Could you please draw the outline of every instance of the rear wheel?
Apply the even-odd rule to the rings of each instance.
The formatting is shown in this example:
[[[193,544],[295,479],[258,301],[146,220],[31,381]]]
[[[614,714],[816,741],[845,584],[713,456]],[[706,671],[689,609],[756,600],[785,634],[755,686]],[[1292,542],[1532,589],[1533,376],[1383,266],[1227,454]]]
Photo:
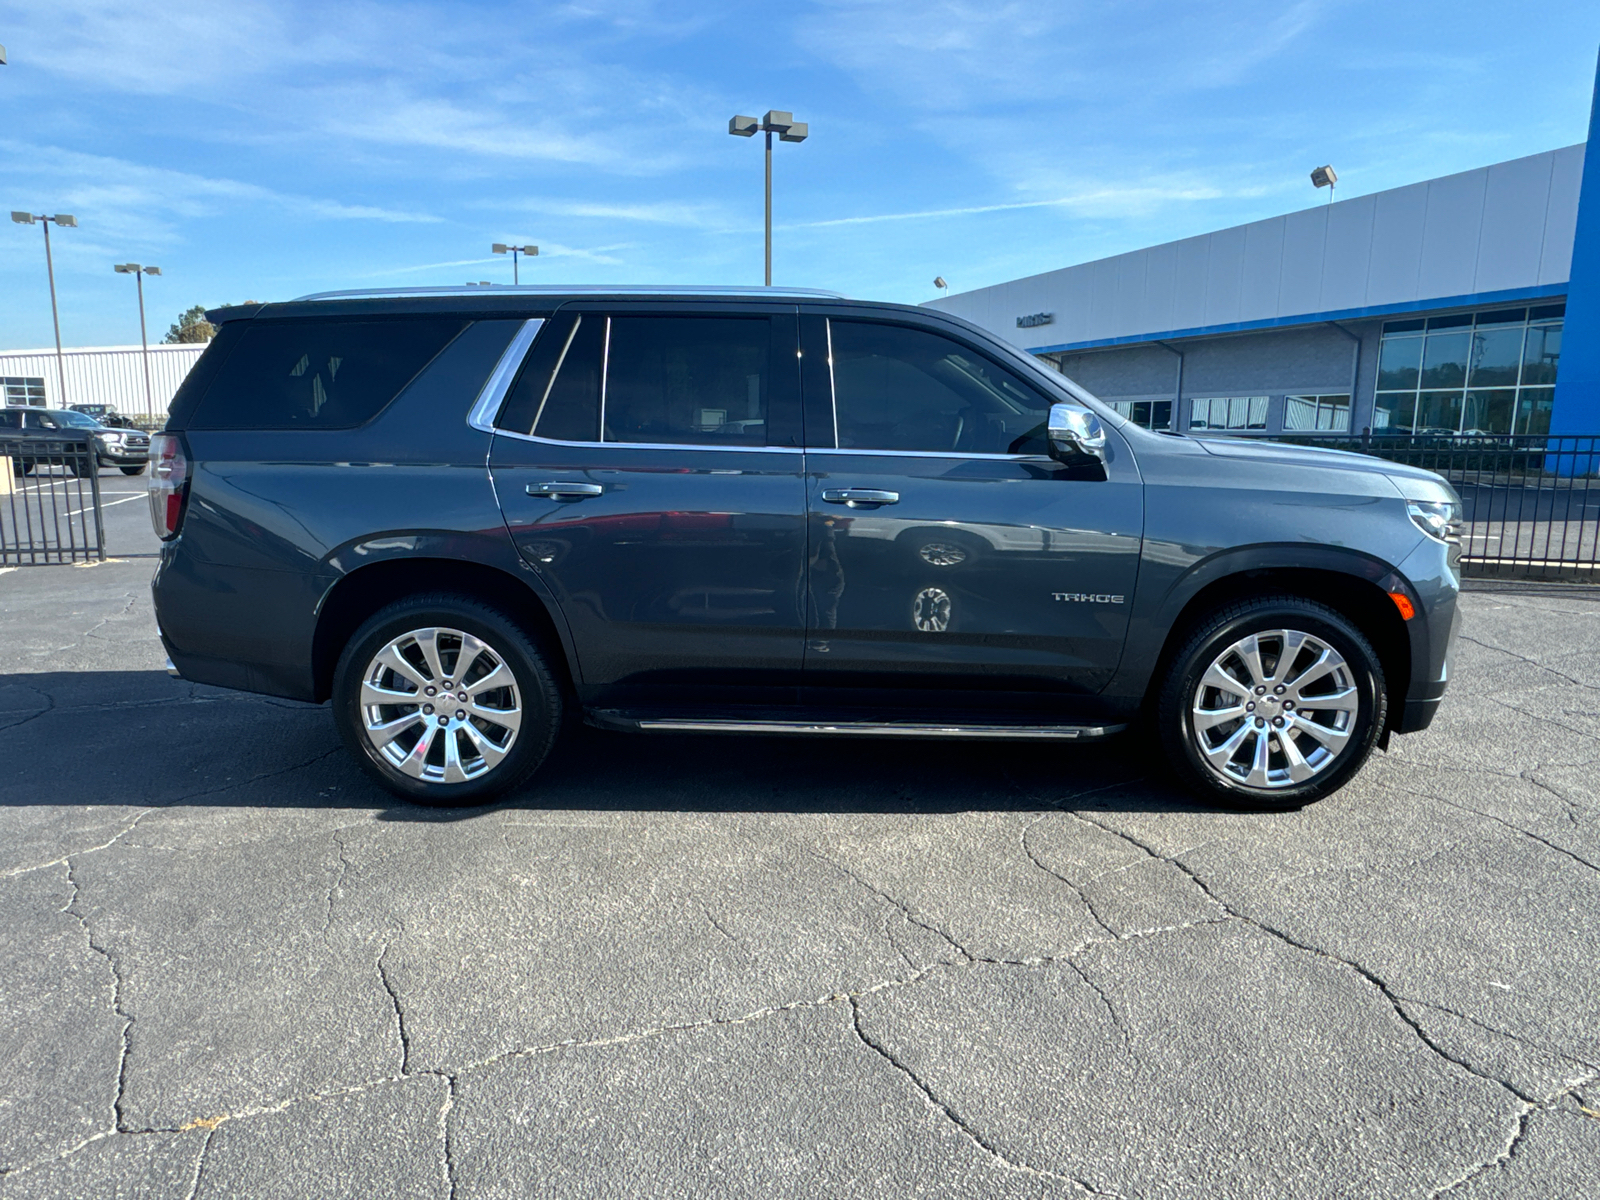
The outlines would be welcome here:
[[[1163,683],[1157,709],[1158,729],[1168,762],[1191,789],[1236,808],[1285,811],[1319,799],[1341,788],[1365,763],[1386,719],[1386,693],[1381,665],[1369,642],[1351,622],[1334,610],[1303,598],[1279,596],[1231,605],[1211,615],[1178,652]]]
[[[546,759],[562,721],[562,697],[544,656],[517,623],[498,610],[465,596],[427,595],[400,601],[375,614],[352,636],[336,668],[333,689],[334,716],[345,743],[369,774],[394,793],[419,803],[446,806],[481,803],[522,783]]]

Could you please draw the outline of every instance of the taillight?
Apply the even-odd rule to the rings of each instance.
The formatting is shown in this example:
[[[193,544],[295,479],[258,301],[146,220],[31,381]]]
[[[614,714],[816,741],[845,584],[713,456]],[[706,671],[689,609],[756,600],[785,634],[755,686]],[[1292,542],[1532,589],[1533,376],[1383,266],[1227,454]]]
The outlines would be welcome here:
[[[179,434],[159,433],[151,437],[148,484],[151,518],[156,532],[161,539],[167,540],[177,536],[181,524],[188,487],[189,464]]]

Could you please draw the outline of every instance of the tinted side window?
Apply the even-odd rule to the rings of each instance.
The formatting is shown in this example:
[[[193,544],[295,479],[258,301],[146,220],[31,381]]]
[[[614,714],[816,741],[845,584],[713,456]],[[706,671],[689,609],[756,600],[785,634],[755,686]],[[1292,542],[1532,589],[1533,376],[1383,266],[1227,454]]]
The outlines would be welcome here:
[[[356,427],[378,414],[467,324],[457,317],[375,321],[298,321],[250,323],[212,382],[189,424],[198,429],[339,429]]]
[[[1010,371],[950,339],[925,330],[879,323],[830,320],[829,337],[839,449],[850,448],[980,454],[1041,454],[1047,451],[1045,432],[1049,402]]]
[[[0,411],[0,429],[16,429],[20,427],[20,414],[12,411]]]
[[[767,442],[767,416],[773,322],[765,317],[684,317],[622,316],[611,319],[604,394],[604,440],[609,442],[762,445]]]
[[[503,411],[500,427],[558,440],[588,442],[598,441],[600,380],[606,318],[597,314],[557,316],[540,333]]]

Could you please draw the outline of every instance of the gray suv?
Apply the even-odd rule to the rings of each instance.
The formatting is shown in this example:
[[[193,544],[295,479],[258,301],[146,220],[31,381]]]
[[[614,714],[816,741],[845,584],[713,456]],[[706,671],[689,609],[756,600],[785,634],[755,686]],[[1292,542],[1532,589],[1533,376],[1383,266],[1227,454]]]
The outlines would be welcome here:
[[[1457,618],[1459,498],[1438,475],[1353,454],[1140,430],[1039,362],[962,320],[928,310],[799,291],[467,289],[328,294],[209,313],[220,332],[182,387],[152,448],[151,513],[164,543],[152,588],[173,670],[194,681],[327,702],[350,750],[379,783],[423,804],[474,803],[519,785],[537,769],[569,718],[624,730],[1087,741],[1139,726],[1153,733],[1169,767],[1201,795],[1242,808],[1293,808],[1338,789],[1389,736],[1425,729],[1441,700]]]

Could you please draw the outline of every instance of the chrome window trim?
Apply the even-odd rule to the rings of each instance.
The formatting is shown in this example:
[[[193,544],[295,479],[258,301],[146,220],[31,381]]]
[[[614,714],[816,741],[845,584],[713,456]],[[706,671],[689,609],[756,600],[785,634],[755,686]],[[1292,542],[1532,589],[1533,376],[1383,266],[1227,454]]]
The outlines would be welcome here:
[[[551,374],[533,419],[530,425],[530,430],[537,428],[556,380],[559,376],[567,354],[581,326],[582,314],[578,314],[578,318],[574,321]]]
[[[807,454],[843,454],[871,456],[976,460],[1028,461],[1037,462],[1043,460],[1053,461],[1045,454],[1015,454],[950,451],[921,451],[839,448],[807,448]]]
[[[1028,455],[927,451],[844,449],[818,447],[683,443],[588,442],[546,438],[505,429],[495,429],[496,435],[554,446],[589,449],[682,450],[752,453],[773,453],[814,455],[841,454],[864,456],[1028,462],[1053,461],[1045,454]]]
[[[798,446],[787,447],[782,446],[681,443],[591,442],[554,439],[502,429],[495,429],[497,435],[553,446],[589,449],[683,450],[753,453],[778,453],[798,455],[806,453],[805,448]]]
[[[610,341],[612,326],[612,317],[606,314],[602,356],[602,372],[600,386],[598,435],[601,443],[605,443],[606,423],[606,405],[608,385],[608,376]]]
[[[830,409],[833,421],[834,444],[837,448],[839,441],[836,390],[834,375],[834,361],[831,337],[832,317],[825,318],[828,365],[830,382]]]
[[[513,336],[478,396],[468,415],[467,422],[471,427],[487,433],[497,433],[493,422],[516,374],[535,336],[544,322],[544,318],[527,319]]]

